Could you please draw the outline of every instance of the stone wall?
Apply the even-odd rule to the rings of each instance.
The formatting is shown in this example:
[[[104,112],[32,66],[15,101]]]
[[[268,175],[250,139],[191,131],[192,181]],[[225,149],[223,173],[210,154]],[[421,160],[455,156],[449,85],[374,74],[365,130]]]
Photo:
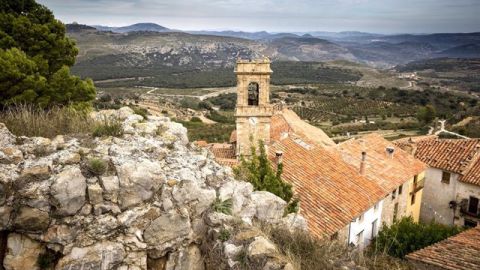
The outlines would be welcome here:
[[[286,203],[271,193],[254,190],[251,184],[234,180],[230,169],[217,164],[207,150],[197,148],[188,142],[186,128],[163,117],[149,117],[147,121],[127,107],[116,111],[103,111],[91,114],[93,118],[100,120],[107,118],[120,120],[125,133],[121,138],[109,137],[99,138],[58,136],[54,139],[19,137],[13,135],[0,122],[0,231],[8,231],[7,251],[3,264],[6,270],[39,269],[40,264],[51,269],[118,269],[122,270],[163,269],[205,269],[205,252],[219,246],[227,262],[222,269],[235,268],[237,257],[226,256],[239,248],[247,250],[246,256],[257,261],[261,267],[268,265],[273,266],[265,269],[289,269],[288,261],[282,260],[267,239],[255,237],[239,242],[221,233],[236,224],[237,234],[252,229],[251,223],[261,222],[279,226],[306,229],[306,221],[300,216],[283,216]],[[211,204],[232,200],[231,215],[222,214],[214,211]],[[98,173],[92,169],[93,161],[106,165],[105,172]]]

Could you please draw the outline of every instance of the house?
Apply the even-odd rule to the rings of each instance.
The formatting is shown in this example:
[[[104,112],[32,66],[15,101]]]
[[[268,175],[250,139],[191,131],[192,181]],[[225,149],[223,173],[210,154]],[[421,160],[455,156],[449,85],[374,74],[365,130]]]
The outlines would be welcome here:
[[[258,141],[262,140],[265,144],[269,158],[272,163],[282,163],[283,167],[282,179],[292,184],[295,193],[300,199],[300,212],[307,220],[310,232],[317,237],[334,239],[362,247],[368,244],[370,240],[376,236],[383,216],[392,216],[383,214],[384,201],[390,198],[392,191],[407,182],[416,175],[421,176],[421,161],[417,170],[398,169],[392,172],[407,175],[399,180],[394,177],[384,179],[387,183],[377,181],[365,174],[360,173],[359,164],[354,164],[345,159],[338,146],[322,130],[303,121],[291,110],[270,104],[270,76],[272,72],[268,58],[253,61],[239,60],[235,71],[237,78],[236,130],[232,133],[229,144],[210,144],[209,147],[219,162],[228,165],[234,165],[240,156],[248,157],[252,146],[256,147]],[[369,174],[375,174],[384,167],[372,170],[368,167]],[[399,207],[397,211],[401,216],[408,209]],[[404,150],[399,150],[398,158],[408,155]],[[405,186],[404,194],[409,194],[409,187]],[[418,165],[416,162],[408,165]],[[357,155],[361,157],[360,150]],[[415,211],[412,207],[411,212]]]
[[[420,250],[414,252],[407,255],[406,258],[415,265],[416,269],[425,270],[463,270],[480,269],[480,227],[475,227]]]
[[[357,168],[361,168],[360,173],[370,180],[378,184],[389,195],[384,200],[382,212],[382,220],[385,224],[390,225],[397,219],[407,216],[411,216],[414,221],[418,222],[420,215],[420,211],[424,178],[427,167],[424,163],[416,159],[410,154],[388,141],[378,134],[373,133],[357,139],[351,139],[337,145],[344,161]]]
[[[448,225],[456,225],[473,227],[479,224],[480,220],[479,202],[480,196],[480,139],[459,139],[455,140],[447,139],[441,139],[430,136],[415,140],[404,140],[397,142],[398,146],[413,152],[415,157],[426,163],[429,167],[426,173],[420,219],[425,222],[434,221]]]

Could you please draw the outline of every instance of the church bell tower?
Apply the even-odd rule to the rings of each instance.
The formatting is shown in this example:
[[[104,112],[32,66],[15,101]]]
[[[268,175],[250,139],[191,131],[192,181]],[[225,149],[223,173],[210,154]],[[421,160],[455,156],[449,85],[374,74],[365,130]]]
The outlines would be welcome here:
[[[270,128],[271,118],[273,114],[273,107],[270,103],[270,77],[272,73],[270,66],[270,60],[266,58],[254,60],[238,60],[237,63],[235,73],[237,77],[237,100],[235,116],[236,118],[236,152],[237,156],[243,155],[246,156],[250,155],[250,150],[253,142],[257,146],[259,139],[268,144],[270,139]]]

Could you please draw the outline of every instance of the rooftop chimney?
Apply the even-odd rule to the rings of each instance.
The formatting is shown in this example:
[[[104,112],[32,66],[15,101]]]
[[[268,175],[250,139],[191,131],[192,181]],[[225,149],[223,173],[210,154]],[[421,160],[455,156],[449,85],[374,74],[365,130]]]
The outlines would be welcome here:
[[[360,167],[359,171],[361,175],[365,175],[366,159],[366,155],[368,154],[364,151],[363,150],[361,160]]]
[[[394,155],[395,148],[391,146],[389,146],[386,148],[386,152],[388,156],[388,157],[393,158],[393,153]]]
[[[282,164],[283,160],[283,152],[281,151],[277,151],[275,152],[276,160],[276,164],[278,165]]]

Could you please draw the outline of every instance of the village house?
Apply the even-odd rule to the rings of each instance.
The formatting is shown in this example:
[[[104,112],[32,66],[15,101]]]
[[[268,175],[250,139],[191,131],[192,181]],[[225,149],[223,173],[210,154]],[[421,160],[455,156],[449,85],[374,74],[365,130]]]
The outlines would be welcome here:
[[[378,134],[373,133],[357,139],[351,139],[339,144],[337,148],[341,151],[343,160],[353,166],[360,168],[360,173],[370,180],[375,182],[381,186],[383,190],[390,195],[384,199],[382,214],[382,221],[387,225],[391,225],[395,220],[407,216],[411,216],[415,222],[419,222],[423,186],[425,175],[426,165],[422,162],[416,159],[410,154],[400,148],[395,146]]]
[[[455,225],[471,227],[477,226],[480,222],[480,207],[479,203],[480,195],[480,140],[476,139],[459,139],[455,140],[447,139],[439,139],[434,136],[428,136],[416,139],[404,139],[396,142],[397,145],[414,153],[415,157],[426,163],[429,167],[426,173],[423,195],[423,201],[421,209],[421,221],[428,222],[432,220],[448,225]]]
[[[363,149],[352,147],[357,142],[349,142],[340,147],[320,129],[309,124],[302,120],[291,110],[270,104],[270,76],[272,72],[268,58],[254,61],[239,60],[236,67],[237,85],[236,130],[232,133],[229,143],[207,145],[220,163],[231,166],[237,164],[239,156],[249,156],[252,144],[261,140],[265,143],[271,163],[282,163],[283,167],[282,179],[292,184],[295,193],[300,199],[300,212],[307,219],[310,232],[317,237],[334,239],[362,247],[368,244],[376,235],[385,218],[389,224],[394,218],[409,215],[417,217],[422,193],[417,194],[417,200],[412,204],[407,204],[409,194],[413,189],[413,181],[421,179],[424,165],[399,148],[393,158],[389,156],[382,157],[374,153],[374,149],[366,149],[368,161],[363,174],[360,164],[353,162],[354,155],[361,159]],[[384,151],[388,142],[376,135],[371,137],[380,143]],[[347,150],[351,144],[352,158],[346,158]],[[390,198],[395,189],[395,199]],[[394,214],[395,204],[399,205]],[[382,171],[383,175],[375,176]],[[392,177],[386,176],[393,173]]]
[[[480,227],[476,227],[465,231],[442,241],[414,252],[407,255],[406,258],[415,265],[416,269],[423,270],[463,270],[480,269]]]

